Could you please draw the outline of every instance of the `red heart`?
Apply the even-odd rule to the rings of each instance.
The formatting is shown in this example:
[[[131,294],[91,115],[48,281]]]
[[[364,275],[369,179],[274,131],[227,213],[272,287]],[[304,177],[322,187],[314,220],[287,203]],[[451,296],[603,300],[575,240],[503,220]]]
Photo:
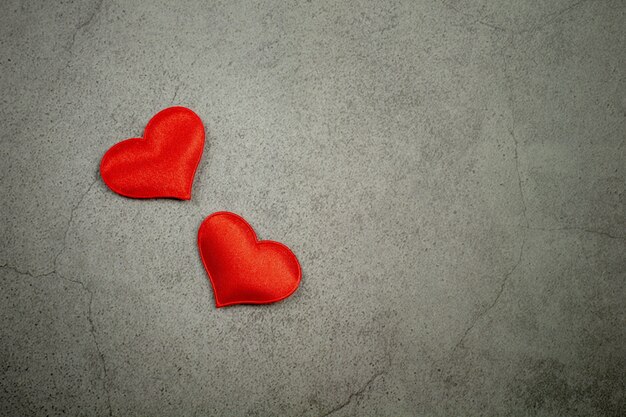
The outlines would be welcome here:
[[[110,148],[103,156],[100,167],[101,176],[110,189],[121,195],[134,198],[146,198],[165,197],[190,200],[194,175],[202,155],[205,137],[204,127],[200,118],[192,110],[182,107],[171,107],[158,112],[148,123],[144,132],[144,138],[132,138],[119,143]]]
[[[236,304],[266,304],[276,302],[288,297],[297,289],[301,279],[301,270],[299,262],[291,250],[283,244],[272,241],[259,241],[253,229],[242,217],[230,212],[218,212],[207,217],[200,226],[198,234],[198,244],[202,260],[214,290],[216,306],[221,307]]]

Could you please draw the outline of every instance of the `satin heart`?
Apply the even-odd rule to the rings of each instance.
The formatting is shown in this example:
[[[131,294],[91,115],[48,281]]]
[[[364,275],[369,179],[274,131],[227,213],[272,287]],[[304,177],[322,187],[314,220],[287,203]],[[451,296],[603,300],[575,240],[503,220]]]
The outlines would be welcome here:
[[[100,172],[104,181],[111,190],[124,196],[135,198],[153,198],[162,197],[190,200],[194,175],[202,155],[205,137],[204,127],[200,118],[192,110],[182,107],[170,107],[159,112],[149,121],[145,129],[143,138],[132,138],[116,144],[107,151],[101,161]]]
[[[207,217],[200,226],[198,234],[198,242],[201,258],[214,290],[216,306],[221,307],[236,304],[264,304],[276,302],[288,297],[297,289],[301,279],[301,269],[297,258],[287,246],[273,241],[258,241],[254,229],[241,217],[231,212],[218,212]]]

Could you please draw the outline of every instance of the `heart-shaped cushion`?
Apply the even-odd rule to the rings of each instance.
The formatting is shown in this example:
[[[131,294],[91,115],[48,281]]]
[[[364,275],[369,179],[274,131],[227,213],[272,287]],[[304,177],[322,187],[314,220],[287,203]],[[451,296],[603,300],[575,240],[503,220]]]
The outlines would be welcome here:
[[[236,304],[265,304],[279,301],[291,295],[297,288],[301,279],[301,270],[299,262],[291,250],[284,244],[272,241],[259,241],[253,229],[242,217],[230,212],[218,212],[207,217],[200,226],[198,234],[198,244],[202,260],[214,290],[216,306],[221,307]]]
[[[134,138],[123,141],[110,148],[103,156],[100,167],[101,176],[110,189],[121,195],[134,198],[153,198],[162,197],[190,200],[194,175],[202,155],[205,137],[204,127],[200,118],[190,109],[176,106],[164,109],[155,115],[148,123],[145,129],[143,138]]]

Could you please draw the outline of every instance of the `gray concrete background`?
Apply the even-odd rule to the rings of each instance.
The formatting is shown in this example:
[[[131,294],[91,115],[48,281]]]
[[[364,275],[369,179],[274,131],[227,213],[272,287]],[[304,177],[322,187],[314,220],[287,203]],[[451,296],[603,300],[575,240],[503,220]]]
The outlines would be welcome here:
[[[626,1],[429,0],[397,2],[375,1],[165,1],[145,2],[102,0],[92,2],[2,1],[0,17],[1,149],[0,280],[0,415],[227,416],[626,416],[626,259],[626,64]],[[288,244],[300,259],[304,273],[301,288],[288,300],[271,306],[214,309],[212,292],[196,250],[196,231],[204,216],[222,209],[245,216],[261,236]],[[140,134],[152,114],[171,105],[189,106],[204,119],[208,139],[190,202],[167,200],[141,201],[122,198],[107,189],[96,172],[101,156],[113,143]]]

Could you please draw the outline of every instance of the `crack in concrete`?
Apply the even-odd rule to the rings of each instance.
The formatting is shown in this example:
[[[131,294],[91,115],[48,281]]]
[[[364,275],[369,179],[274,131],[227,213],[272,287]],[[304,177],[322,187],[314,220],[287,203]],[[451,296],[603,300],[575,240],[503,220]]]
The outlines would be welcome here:
[[[174,89],[174,94],[171,101],[172,103],[172,105],[176,105],[176,97],[178,97],[178,92],[180,89],[180,78],[179,76],[177,80],[176,86]]]
[[[512,138],[514,142],[514,157],[517,179],[518,187],[520,196],[520,200],[522,205],[522,213],[524,218],[525,224],[525,228],[529,228],[530,224],[529,220],[527,216],[527,208],[525,195],[521,178],[518,149],[518,142],[514,132],[511,128],[509,131]]]
[[[82,30],[88,26],[93,22],[95,17],[101,9],[103,4],[104,0],[98,0],[96,5],[86,20],[78,25],[75,29],[72,35],[70,43],[66,49],[71,53],[75,44],[77,33]]]
[[[375,381],[380,377],[384,375],[388,371],[382,370],[377,372],[371,377],[370,377],[362,387],[356,391],[350,394],[348,398],[337,406],[324,414],[319,417],[327,417],[341,410],[349,405],[356,398],[364,394]]]
[[[0,268],[4,268],[9,269],[20,275],[24,275],[28,276],[32,278],[38,278],[49,277],[53,275],[57,275],[61,279],[65,281],[80,285],[84,288],[84,284],[80,281],[67,278],[62,275],[55,269],[49,272],[42,274],[33,274],[28,271],[23,271],[18,268],[11,265],[7,263],[0,265]]]
[[[35,274],[27,270],[25,271],[21,270],[17,267],[11,265],[6,261],[0,268],[7,268],[21,275],[25,275],[34,278],[39,278],[48,277],[55,275],[62,280],[79,285],[89,296],[89,300],[87,312],[87,317],[90,327],[90,333],[92,337],[101,363],[103,374],[103,388],[107,396],[108,415],[113,416],[112,410],[110,390],[108,386],[108,368],[98,340],[96,328],[93,320],[92,307],[94,297],[94,293],[81,281],[68,278],[58,272],[58,260],[61,255],[66,249],[68,234],[74,219],[74,215],[99,178],[97,172],[95,177],[85,192],[83,192],[79,200],[71,209],[63,239],[63,244],[60,250],[54,257],[52,270],[41,274]]]
[[[173,96],[171,100],[172,104],[175,104],[175,101],[179,91],[180,87],[180,82],[176,85]]]
[[[17,267],[11,265],[7,262],[3,263],[5,264],[0,265],[0,268],[4,268],[9,269],[19,274],[24,275],[31,276],[29,277],[35,278],[46,277],[55,273],[56,273],[56,270],[52,269],[54,270],[44,273],[40,274],[34,274],[31,272],[27,270],[21,270]]]
[[[515,168],[520,199],[522,207],[522,212],[525,224],[525,228],[529,228],[530,224],[527,214],[527,206],[526,201],[520,168],[519,155],[519,143],[515,133],[516,119],[515,104],[515,100],[513,96],[513,87],[512,82],[508,74],[509,66],[504,47],[501,52],[504,70],[504,76],[507,88],[509,91],[509,95],[508,99],[511,116],[511,126],[508,130],[514,145],[514,155]]]
[[[96,328],[93,320],[92,307],[94,297],[94,293],[87,287],[81,282],[78,282],[89,295],[88,314],[87,318],[90,325],[90,332],[94,342],[101,363],[103,374],[103,387],[107,396],[108,415],[112,417],[113,413],[112,410],[110,389],[108,385],[108,369],[104,355],[101,349],[100,344],[98,340]]]
[[[461,11],[455,6],[451,4],[446,1],[442,1],[443,5],[451,10],[473,20],[468,24],[471,26],[478,24],[483,25],[494,30],[505,32],[509,32],[509,30],[501,27],[489,22],[484,21],[482,17],[477,17],[469,13]]]
[[[524,236],[517,261],[508,273],[504,277],[501,282],[498,292],[492,302],[484,310],[477,314],[470,324],[466,329],[457,343],[456,343],[451,352],[454,353],[458,348],[462,346],[471,331],[481,319],[485,316],[495,307],[502,295],[509,279],[521,264],[523,259],[524,249],[526,242],[526,236]]]
[[[519,33],[530,32],[535,32],[547,26],[556,20],[560,17],[573,10],[590,0],[580,0],[562,9],[552,13],[547,14],[538,19],[535,24],[530,27],[529,29],[520,31]]]
[[[591,229],[576,227],[569,227],[549,228],[529,227],[527,228],[531,230],[548,232],[549,231],[575,231],[594,234],[610,238],[611,239],[626,240],[626,236],[620,236],[611,234],[607,232],[600,231]]]
[[[65,232],[61,249],[54,258],[53,263],[54,268],[53,272],[56,272],[59,277],[68,281],[73,282],[81,286],[89,295],[88,313],[87,318],[90,325],[90,331],[99,356],[103,372],[103,388],[107,396],[108,415],[112,416],[111,396],[108,384],[108,371],[105,359],[98,341],[96,328],[93,320],[92,309],[94,294],[82,281],[74,280],[65,277],[57,272],[58,266],[58,260],[65,250],[67,245],[67,239],[74,217],[75,213],[81,205],[88,194],[99,179],[99,175],[97,171],[95,177],[87,189],[81,196],[78,202],[72,207]]]
[[[66,228],[64,233],[63,242],[61,249],[55,256],[53,260],[53,264],[54,270],[56,270],[59,257],[62,255],[66,248],[68,234],[72,224],[75,212],[80,206],[84,200],[87,195],[98,181],[98,173],[87,189],[81,196],[79,200],[71,209]]]
[[[515,134],[516,116],[514,102],[512,83],[508,75],[508,63],[504,46],[501,51],[503,62],[505,83],[509,91],[509,95],[508,99],[511,116],[511,126],[508,130],[514,144],[513,153],[514,162],[520,201],[522,206],[522,214],[525,224],[521,226],[522,232],[522,241],[517,260],[511,269],[506,273],[502,279],[498,290],[494,298],[490,304],[473,318],[459,340],[452,349],[451,354],[453,354],[463,345],[469,334],[483,317],[485,317],[496,305],[501,297],[510,278],[522,263],[527,237],[527,231],[530,227],[530,223],[527,214],[527,208],[519,161],[519,154],[518,150],[519,144]]]
[[[476,315],[452,349],[451,354],[454,354],[463,344],[470,333],[482,318],[486,316],[496,305],[501,297],[510,278],[519,267],[523,259],[524,251],[527,240],[527,230],[552,231],[576,231],[590,233],[599,235],[614,239],[624,240],[626,237],[613,235],[607,232],[599,231],[591,229],[576,227],[564,227],[548,229],[532,227],[527,214],[527,207],[519,160],[519,143],[515,134],[516,117],[512,82],[508,74],[509,70],[509,65],[504,46],[501,51],[504,64],[504,75],[509,93],[508,99],[511,115],[511,126],[508,130],[514,144],[514,157],[515,169],[519,194],[522,208],[522,213],[524,220],[524,224],[519,226],[522,231],[522,242],[517,260],[509,272],[503,277],[498,290],[492,302],[484,309]],[[588,0],[582,0],[555,14],[551,21],[587,1]],[[514,39],[511,36],[510,43],[512,44]]]
[[[173,105],[176,105],[175,101],[182,85],[181,76],[179,73],[172,81],[176,81],[176,84],[173,95],[171,101]],[[196,63],[198,59],[198,55],[197,54],[189,65],[190,68],[194,66]]]
[[[98,180],[99,178],[97,173],[96,176],[92,182],[85,191],[81,195],[79,201],[75,205],[70,208],[70,213],[64,234],[63,243],[60,250],[54,255],[52,262],[52,267],[49,271],[39,274],[35,274],[29,270],[22,270],[15,266],[11,266],[7,261],[4,265],[0,265],[0,267],[7,267],[21,274],[30,276],[34,278],[43,277],[50,275],[53,273],[57,272],[57,264],[59,258],[66,249],[67,237],[73,221],[74,214]]]
[[[342,402],[332,409],[325,413],[319,417],[327,417],[343,409],[348,406],[357,398],[363,395],[377,379],[381,377],[387,373],[392,364],[392,360],[391,355],[387,349],[385,350],[387,351],[386,356],[387,358],[386,363],[382,369],[376,372],[365,382],[361,388],[356,391],[351,393],[346,400]]]
[[[63,252],[67,243],[67,237],[73,221],[74,215],[76,211],[80,206],[93,187],[99,180],[99,172],[97,172],[95,177],[86,190],[81,196],[79,200],[71,209],[63,239],[63,243],[61,251],[54,257],[54,262],[55,267],[59,257]]]
[[[171,81],[176,83],[174,89],[173,95],[170,101],[171,101],[172,105],[176,105],[175,101],[179,92],[182,83],[181,80],[181,74],[177,74],[173,77],[172,77]]]
[[[532,33],[540,30],[556,20],[560,17],[573,10],[585,3],[589,2],[591,0],[580,0],[568,6],[554,12],[545,14],[536,19],[535,22],[529,25],[522,23],[526,28],[515,30],[499,26],[491,22],[485,21],[483,17],[474,15],[460,10],[455,6],[446,1],[442,1],[444,6],[455,12],[473,20],[468,24],[471,26],[478,24],[485,26],[494,30],[514,34]]]
[[[92,308],[94,293],[81,281],[68,278],[62,275],[55,270],[45,274],[35,275],[29,272],[21,271],[19,269],[4,263],[0,268],[6,268],[12,270],[18,274],[30,276],[32,278],[37,278],[48,277],[55,275],[62,280],[78,285],[89,295],[89,299],[87,311],[87,319],[90,326],[90,333],[94,342],[102,366],[103,376],[102,383],[107,396],[108,415],[112,417],[112,411],[110,391],[107,384],[108,378],[108,369],[106,365],[105,358],[103,354],[97,337],[97,333],[93,319]]]

